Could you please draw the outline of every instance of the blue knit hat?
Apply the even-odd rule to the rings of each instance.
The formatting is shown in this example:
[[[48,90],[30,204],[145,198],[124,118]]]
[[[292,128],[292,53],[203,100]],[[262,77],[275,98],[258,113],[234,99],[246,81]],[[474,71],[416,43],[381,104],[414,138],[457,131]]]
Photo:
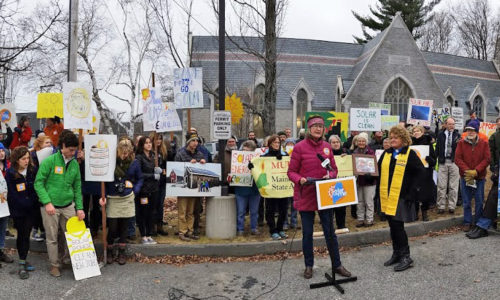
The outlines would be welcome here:
[[[0,150],[5,150],[6,149],[4,145],[2,145],[4,144],[0,142]]]

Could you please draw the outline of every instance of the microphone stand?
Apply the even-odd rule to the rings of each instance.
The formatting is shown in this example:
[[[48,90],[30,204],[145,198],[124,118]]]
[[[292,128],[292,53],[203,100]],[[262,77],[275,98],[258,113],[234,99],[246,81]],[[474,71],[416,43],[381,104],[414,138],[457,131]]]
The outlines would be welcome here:
[[[334,264],[332,254],[332,249],[328,249],[329,254],[330,257],[332,274],[330,275],[327,271],[325,274],[326,282],[322,282],[318,283],[310,284],[310,289],[323,288],[321,287],[333,286],[342,294],[346,293],[344,289],[341,285],[343,283],[357,281],[357,276],[353,276],[348,278],[336,279],[334,268]],[[333,226],[333,218],[331,218],[330,225],[330,233],[335,234]],[[333,239],[333,237],[327,237],[324,234],[325,240],[329,239]],[[327,174],[329,178],[330,168],[327,168]],[[313,182],[322,180],[320,179],[316,179]],[[333,208],[329,209],[333,211]],[[328,242],[326,247],[328,248]]]

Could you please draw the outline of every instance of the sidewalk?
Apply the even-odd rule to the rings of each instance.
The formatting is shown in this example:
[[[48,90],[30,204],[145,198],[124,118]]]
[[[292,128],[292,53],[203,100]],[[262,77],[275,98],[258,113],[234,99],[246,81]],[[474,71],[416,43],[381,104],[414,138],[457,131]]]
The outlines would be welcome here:
[[[294,231],[288,231],[290,237],[285,241],[272,241],[237,243],[211,244],[160,244],[154,245],[128,244],[129,254],[138,253],[148,256],[175,255],[221,256],[250,256],[260,254],[271,254],[281,251],[290,249],[291,253],[301,251],[301,239],[292,239],[294,235]],[[353,247],[362,246],[380,243],[390,240],[389,228],[381,228],[379,229],[369,230],[338,235],[338,238],[340,247]],[[409,237],[424,235],[432,231],[437,231],[461,224],[463,220],[463,216],[451,216],[453,217],[444,218],[427,222],[418,221],[405,225],[406,230]],[[45,242],[39,242],[31,241],[31,251],[38,252],[46,252],[46,246]],[[323,236],[314,238],[314,247],[322,247],[326,246]],[[15,238],[6,238],[6,248],[16,248],[16,242]],[[102,244],[98,241],[94,241],[99,254],[102,250]]]

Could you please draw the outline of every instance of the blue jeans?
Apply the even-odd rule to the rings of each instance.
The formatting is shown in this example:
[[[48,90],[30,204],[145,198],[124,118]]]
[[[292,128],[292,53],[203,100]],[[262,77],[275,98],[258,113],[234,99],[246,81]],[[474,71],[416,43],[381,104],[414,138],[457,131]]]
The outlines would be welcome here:
[[[476,222],[476,226],[477,226],[483,229],[488,230],[492,223],[492,220],[488,218],[482,217]]]
[[[465,181],[462,177],[460,180],[461,193],[463,202],[464,214],[464,224],[472,224],[472,214],[471,209],[472,199],[473,195],[475,199],[475,218],[476,222],[481,218],[483,210],[484,190],[485,179],[480,180],[476,180],[477,189],[467,186]]]
[[[289,198],[288,200],[288,204],[290,207],[290,212],[291,210],[290,217],[290,223],[288,220],[288,215],[285,219],[284,226],[292,225],[290,226],[292,227],[296,227],[297,225],[297,210],[294,208],[293,203],[293,198]],[[288,213],[288,209],[287,207],[287,211]]]
[[[257,230],[258,214],[260,198],[260,194],[248,195],[243,196],[236,194],[237,216],[237,231],[244,231],[245,217],[247,205],[249,207],[250,217],[250,224],[251,230]]]
[[[319,210],[318,212],[323,230],[325,239],[331,260],[334,268],[337,268],[341,266],[340,256],[337,238],[334,231],[332,209]],[[303,235],[302,242],[302,247],[304,255],[305,265],[307,267],[311,267],[314,265],[313,242],[313,232],[315,211],[300,211],[302,223],[302,231]]]
[[[128,223],[128,227],[127,232],[128,230],[128,236],[135,236],[136,226],[136,216],[129,218]]]
[[[0,250],[4,249],[5,245],[5,241],[6,233],[9,217],[2,217],[4,218],[0,218]]]

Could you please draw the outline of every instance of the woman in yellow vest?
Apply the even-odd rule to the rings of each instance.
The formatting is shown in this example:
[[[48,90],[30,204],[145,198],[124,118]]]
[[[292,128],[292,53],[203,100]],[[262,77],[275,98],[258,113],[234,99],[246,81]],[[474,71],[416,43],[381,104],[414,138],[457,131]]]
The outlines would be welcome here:
[[[415,204],[416,200],[415,184],[425,169],[423,165],[415,152],[409,148],[412,140],[407,130],[401,126],[396,126],[391,128],[390,133],[390,141],[391,147],[384,152],[379,162],[380,177],[378,188],[381,204],[381,211],[386,215],[388,220],[393,247],[393,252],[392,257],[383,265],[386,266],[397,264],[394,268],[395,271],[402,271],[407,269],[412,266],[413,261],[410,257],[410,253],[407,235],[404,228],[404,222],[412,222],[416,220]]]

